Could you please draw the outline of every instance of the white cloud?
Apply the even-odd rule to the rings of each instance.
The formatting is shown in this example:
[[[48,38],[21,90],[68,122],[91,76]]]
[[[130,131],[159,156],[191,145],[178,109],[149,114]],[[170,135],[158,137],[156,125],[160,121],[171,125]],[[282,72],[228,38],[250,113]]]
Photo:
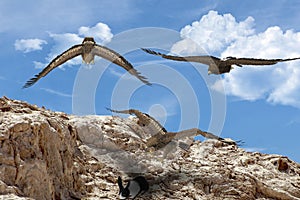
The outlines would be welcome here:
[[[190,25],[185,26],[180,32],[184,42],[187,39],[191,39],[207,52],[214,52],[219,51],[225,48],[229,44],[234,41],[240,38],[253,34],[254,32],[253,25],[254,27],[254,19],[251,17],[249,17],[245,20],[241,22],[236,22],[235,18],[230,14],[219,15],[216,11],[211,11],[206,15],[205,15],[198,21],[194,22]],[[173,52],[181,51],[182,47],[186,47],[185,42],[181,45],[177,44],[177,48],[173,49]],[[200,53],[202,53],[203,49]]]
[[[199,54],[202,48],[209,52],[214,52],[214,54],[221,54],[222,59],[229,56],[242,57],[247,57],[271,59],[272,58],[285,58],[300,57],[299,47],[300,45],[300,32],[295,32],[292,30],[283,31],[281,28],[276,26],[267,28],[264,32],[256,33],[253,28],[254,20],[251,16],[244,21],[238,22],[233,16],[229,14],[220,15],[214,11],[210,11],[207,15],[203,16],[200,20],[192,23],[181,30],[181,35],[183,40],[177,43],[173,46],[172,51],[181,53],[180,50],[188,52],[190,54]],[[300,61],[290,61],[292,62],[280,63],[269,66],[245,66],[241,68],[236,66],[230,73],[224,75],[223,79],[216,82],[211,88],[224,93],[222,85],[224,85],[226,94],[234,96],[244,100],[254,101],[260,99],[265,99],[268,103],[276,104],[289,105],[300,108]],[[190,48],[191,42],[186,42],[191,39],[194,43]],[[196,42],[200,47],[195,47]]]
[[[171,52],[178,55],[193,55],[197,53],[198,54],[206,54],[206,51],[195,42],[191,39],[190,38],[186,38],[174,44],[171,49]]]
[[[97,23],[95,26],[90,28],[90,27],[83,26],[79,28],[78,33],[79,31],[79,35],[89,36],[93,36],[96,40],[102,41],[102,43],[105,43],[110,42],[113,36],[112,32],[111,34],[111,29],[106,24],[102,23]]]
[[[300,32],[295,32],[291,30],[284,31],[278,26],[268,28],[263,32],[245,37],[242,37],[230,44],[222,54],[222,57],[231,56],[248,56],[268,58],[289,57],[294,57],[299,56],[299,50],[298,46],[300,41]]]
[[[25,53],[32,52],[30,51],[42,50],[42,45],[48,43],[44,40],[38,39],[19,39],[21,40],[16,40],[14,45],[16,50],[23,51]]]
[[[235,69],[224,76],[224,83],[227,93],[228,94],[239,97],[243,99],[251,100],[264,99],[269,102],[275,104],[289,105],[300,108],[300,61],[293,61],[270,66],[245,66],[240,69]],[[237,40],[233,43],[222,53],[222,57],[232,56],[241,57],[272,58],[284,58],[299,57],[300,33],[288,29],[285,33],[278,27],[270,27],[264,32]]]

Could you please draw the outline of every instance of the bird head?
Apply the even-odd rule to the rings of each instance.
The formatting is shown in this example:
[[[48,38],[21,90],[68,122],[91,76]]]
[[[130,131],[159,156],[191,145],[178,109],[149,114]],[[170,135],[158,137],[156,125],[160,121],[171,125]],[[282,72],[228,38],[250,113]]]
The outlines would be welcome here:
[[[90,43],[95,44],[95,41],[93,37],[85,37],[82,43],[82,44],[86,43]]]

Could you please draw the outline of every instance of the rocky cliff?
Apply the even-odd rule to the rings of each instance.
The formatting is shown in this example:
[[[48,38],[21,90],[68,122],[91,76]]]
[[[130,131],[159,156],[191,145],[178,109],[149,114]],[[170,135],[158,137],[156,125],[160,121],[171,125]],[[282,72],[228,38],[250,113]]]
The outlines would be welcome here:
[[[175,143],[169,145],[168,151],[166,155],[166,148],[152,152],[146,151],[145,138],[150,135],[145,128],[138,125],[135,118],[124,119],[116,116],[74,116],[59,112],[53,112],[24,102],[13,100],[3,97],[0,101],[0,199],[117,199],[118,187],[116,183],[118,175],[126,180],[137,175],[142,175],[146,177],[150,185],[149,191],[136,199],[260,199],[300,199],[300,165],[283,156],[246,152],[242,149],[234,145],[228,145],[216,140],[196,141],[190,143],[190,148],[184,150]]]

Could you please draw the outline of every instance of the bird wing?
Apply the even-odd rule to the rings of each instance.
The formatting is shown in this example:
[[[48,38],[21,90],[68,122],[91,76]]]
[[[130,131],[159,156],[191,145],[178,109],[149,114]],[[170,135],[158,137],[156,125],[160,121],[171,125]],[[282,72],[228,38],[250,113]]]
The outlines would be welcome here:
[[[236,145],[237,143],[234,141],[233,140],[231,141],[225,139],[217,136],[212,133],[210,133],[205,131],[201,131],[201,130],[197,128],[194,128],[190,129],[178,132],[175,137],[175,139],[177,139],[181,138],[194,136],[198,135],[202,135],[204,137],[208,139],[215,139],[222,142],[232,145]]]
[[[283,62],[295,60],[300,59],[300,57],[296,58],[280,59],[265,59],[247,58],[241,58],[229,57],[223,62],[226,62],[233,65],[240,65],[238,66],[245,65],[273,65],[279,62]]]
[[[82,51],[82,46],[81,44],[79,45],[75,45],[70,48],[61,54],[59,55],[50,62],[40,73],[36,75],[28,81],[26,83],[23,87],[23,88],[27,88],[31,86],[35,83],[41,78],[45,76],[51,71],[55,68],[69,60],[79,55],[81,55]]]
[[[132,114],[136,115],[139,120],[142,120],[144,122],[148,122],[149,124],[151,123],[159,133],[163,135],[163,134],[167,133],[167,130],[155,119],[151,116],[145,113],[143,113],[138,110],[133,109],[125,110],[114,110],[109,108],[105,108],[108,110],[112,112],[125,114],[129,114],[132,115]]]
[[[197,62],[208,65],[212,64],[220,60],[220,59],[213,56],[187,56],[183,57],[179,56],[174,56],[163,54],[159,52],[154,51],[149,49],[144,48],[140,48],[144,51],[150,54],[160,56],[166,59],[174,60],[179,61],[193,62]]]
[[[157,129],[159,129],[163,131],[160,133],[164,134],[168,132],[167,131],[165,128],[166,127],[164,127],[154,118],[148,114],[144,113],[143,114],[145,115],[151,120],[155,123],[153,124],[156,125]]]
[[[108,60],[120,66],[126,70],[131,74],[135,76],[139,79],[144,83],[148,85],[150,85],[152,84],[148,82],[146,77],[142,76],[140,72],[133,68],[132,64],[128,62],[125,58],[118,53],[106,47],[96,44],[95,45],[93,51],[94,54],[98,56]]]

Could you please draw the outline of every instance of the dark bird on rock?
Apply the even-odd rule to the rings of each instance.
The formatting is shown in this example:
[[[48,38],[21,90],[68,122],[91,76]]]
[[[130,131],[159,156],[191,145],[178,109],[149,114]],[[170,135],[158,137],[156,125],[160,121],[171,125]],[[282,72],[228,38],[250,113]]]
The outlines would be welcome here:
[[[128,182],[126,187],[123,186],[121,177],[119,175],[118,179],[119,193],[119,199],[125,199],[130,198],[135,199],[135,198],[149,190],[149,184],[147,180],[146,180],[144,176],[140,176],[136,177]]]
[[[295,58],[281,59],[264,59],[248,58],[244,58],[228,57],[224,59],[222,59],[212,56],[207,55],[201,56],[184,56],[186,57],[168,55],[148,49],[142,48],[142,50],[150,54],[157,55],[162,57],[166,59],[174,60],[178,61],[195,62],[201,63],[209,66],[208,69],[208,74],[221,74],[230,72],[231,69],[233,69],[232,65],[235,65],[241,67],[244,65],[273,65],[279,62],[283,62],[295,60],[300,59],[300,57]]]
[[[41,78],[47,75],[50,71],[71,59],[80,55],[81,55],[84,63],[89,64],[94,64],[94,59],[95,55],[101,57],[110,61],[122,67],[126,70],[131,74],[135,76],[139,79],[144,83],[148,85],[151,85],[144,76],[140,75],[140,73],[136,70],[133,67],[125,58],[116,52],[106,47],[96,44],[93,37],[85,37],[82,44],[75,45],[70,48],[52,60],[49,65],[33,78],[26,82],[23,88],[27,88],[31,86],[35,83]]]

